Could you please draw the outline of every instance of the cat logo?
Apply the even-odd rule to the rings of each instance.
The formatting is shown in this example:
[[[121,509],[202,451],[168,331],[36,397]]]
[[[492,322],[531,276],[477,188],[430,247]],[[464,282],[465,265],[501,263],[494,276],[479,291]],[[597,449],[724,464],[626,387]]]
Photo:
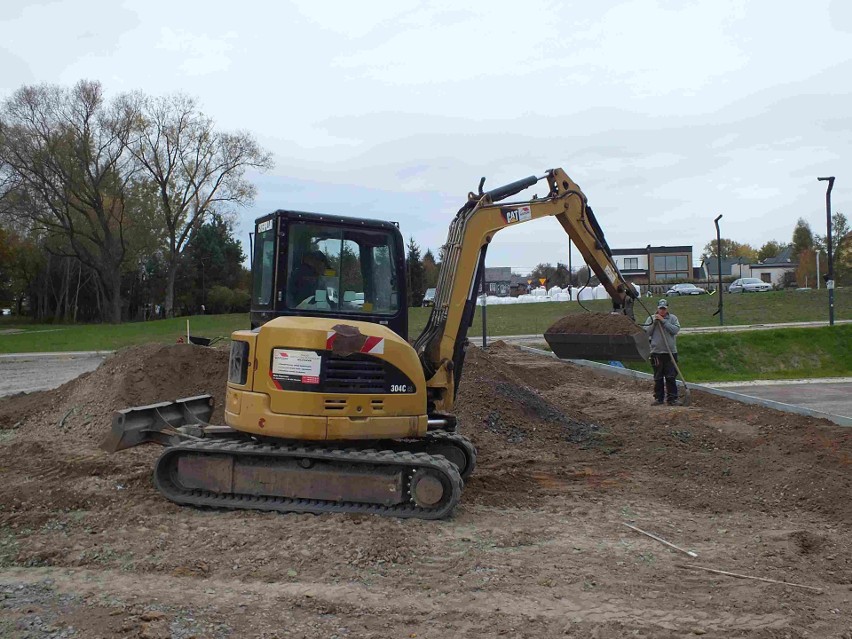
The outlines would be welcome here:
[[[506,207],[502,209],[502,214],[507,224],[527,221],[531,219],[531,208],[528,206],[521,206],[519,207]]]

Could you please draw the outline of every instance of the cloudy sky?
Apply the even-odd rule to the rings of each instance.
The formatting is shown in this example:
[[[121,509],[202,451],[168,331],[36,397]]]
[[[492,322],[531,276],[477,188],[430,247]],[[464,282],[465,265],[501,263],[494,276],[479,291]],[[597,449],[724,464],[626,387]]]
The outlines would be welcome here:
[[[450,218],[484,175],[490,188],[561,165],[586,193],[613,247],[693,244],[696,255],[715,232],[712,219],[722,212],[723,235],[758,246],[769,239],[788,240],[798,216],[825,232],[824,187],[815,177],[835,174],[834,209],[852,214],[852,84],[852,1],[701,1],[653,0],[578,2],[349,1],[241,2],[158,0],[111,2],[2,0],[0,10],[0,99],[26,83],[72,84],[82,78],[100,80],[110,95],[137,89],[155,95],[181,91],[195,96],[223,130],[247,129],[275,155],[275,170],[254,177],[259,190],[255,204],[241,213],[240,238],[245,240],[254,218],[279,207],[396,220],[421,246],[436,249],[444,240]],[[492,243],[488,264],[525,270],[545,261],[567,261],[567,242],[558,224],[549,219],[505,230]]]

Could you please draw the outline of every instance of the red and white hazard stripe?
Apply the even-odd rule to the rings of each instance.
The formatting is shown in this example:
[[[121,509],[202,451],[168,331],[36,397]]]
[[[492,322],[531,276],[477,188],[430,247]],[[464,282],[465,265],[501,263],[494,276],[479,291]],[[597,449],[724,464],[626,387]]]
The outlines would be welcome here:
[[[366,338],[365,342],[359,351],[361,353],[379,355],[384,353],[385,338],[375,337],[371,336]],[[328,331],[327,336],[326,349],[331,350],[338,334],[334,331]]]

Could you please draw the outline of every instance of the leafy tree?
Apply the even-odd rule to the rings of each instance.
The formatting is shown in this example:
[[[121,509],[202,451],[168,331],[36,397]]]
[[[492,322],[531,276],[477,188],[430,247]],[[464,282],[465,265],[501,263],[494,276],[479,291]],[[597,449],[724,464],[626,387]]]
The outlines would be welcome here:
[[[787,245],[778,242],[774,240],[770,240],[761,246],[757,253],[757,260],[762,261],[768,258],[775,257],[781,253],[785,249]]]
[[[530,278],[534,280],[533,287],[540,285],[540,279],[545,278],[547,287],[558,286],[563,288],[568,286],[572,281],[567,265],[558,262],[555,267],[549,263],[543,263],[537,265],[531,273]]]
[[[425,288],[425,275],[419,247],[411,236],[407,248],[407,254],[406,263],[408,282],[408,302],[409,306],[421,306]]]
[[[806,249],[812,250],[814,247],[814,238],[809,223],[802,218],[799,218],[793,231],[792,238],[793,253],[798,258],[800,253]]]
[[[816,287],[817,277],[827,272],[827,261],[824,255],[821,255],[820,264],[820,274],[816,273],[816,251],[812,249],[804,249],[797,255],[798,265],[796,271],[796,281],[799,286],[803,286]]]
[[[746,261],[751,262],[756,261],[758,253],[753,247],[748,244],[743,244],[727,238],[721,238],[720,244],[721,246],[721,259],[728,259],[741,257]],[[702,254],[705,259],[717,258],[717,240],[712,240],[704,246]]]
[[[0,210],[23,226],[63,240],[48,245],[74,256],[96,273],[100,296],[104,299],[103,316],[113,322],[120,322],[122,309],[121,276],[128,247],[127,231],[137,211],[134,188],[137,177],[132,156],[127,152],[127,143],[135,116],[119,101],[106,103],[100,83],[82,81],[69,90],[54,86],[24,86],[0,106]]]
[[[837,212],[832,215],[832,257],[834,274],[836,281],[846,283],[846,278],[850,273],[847,265],[849,253],[852,252],[852,232],[846,217],[843,213]],[[827,236],[816,235],[815,247],[827,254]]]
[[[135,114],[135,127],[128,145],[143,172],[156,186],[159,202],[158,214],[165,231],[164,253],[167,267],[165,299],[166,315],[173,315],[175,279],[182,262],[181,257],[206,219],[214,212],[224,213],[234,206],[246,206],[254,200],[255,188],[244,176],[248,168],[264,170],[272,167],[271,155],[260,147],[253,137],[246,132],[224,133],[216,130],[212,119],[201,113],[195,100],[186,96],[178,95],[155,99],[137,94],[125,97],[127,109]]]
[[[13,281],[12,272],[16,256],[12,246],[10,233],[0,226],[0,305],[4,305],[13,299],[12,285]]]

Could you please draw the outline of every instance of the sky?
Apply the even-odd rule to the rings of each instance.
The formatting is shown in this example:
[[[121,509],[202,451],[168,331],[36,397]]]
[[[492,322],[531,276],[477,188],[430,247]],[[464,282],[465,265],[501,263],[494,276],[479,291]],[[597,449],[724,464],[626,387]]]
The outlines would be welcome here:
[[[2,0],[0,10],[0,100],[27,84],[73,85],[81,79],[100,80],[108,96],[138,90],[154,96],[182,92],[194,97],[222,131],[248,130],[274,157],[274,170],[250,176],[258,191],[254,203],[238,212],[237,236],[246,244],[255,217],[282,208],[398,221],[404,236],[435,252],[445,240],[449,221],[484,175],[487,189],[561,166],[586,194],[612,248],[692,244],[697,262],[704,244],[715,237],[714,217],[722,213],[722,235],[758,247],[768,240],[789,241],[797,219],[803,216],[817,233],[825,233],[825,185],[817,176],[836,175],[832,208],[850,215],[852,110],[852,4],[847,1],[702,1],[552,2],[543,0],[468,2],[442,0],[243,2],[153,0],[119,2]],[[525,273],[541,262],[567,262],[568,238],[553,219],[509,227],[494,238],[486,262]]]

